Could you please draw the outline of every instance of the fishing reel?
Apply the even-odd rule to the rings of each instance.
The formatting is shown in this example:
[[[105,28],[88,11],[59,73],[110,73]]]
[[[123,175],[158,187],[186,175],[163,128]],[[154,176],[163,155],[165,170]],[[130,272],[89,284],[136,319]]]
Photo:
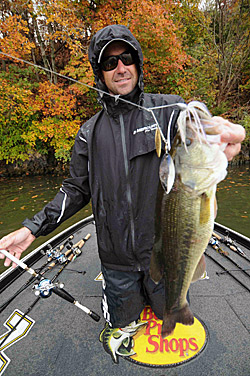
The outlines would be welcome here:
[[[228,230],[226,231],[226,235],[224,239],[225,244],[228,245],[236,246],[235,241],[229,236],[230,234]]]
[[[76,257],[82,254],[82,252],[80,248],[78,247],[77,247],[73,249],[73,253],[75,257]]]
[[[46,251],[45,249],[43,249],[39,252],[43,255],[47,255],[49,258],[52,254],[53,252],[53,248],[50,243],[49,245],[48,243]]]
[[[209,244],[212,246],[218,246],[218,240],[216,238],[212,237],[211,238],[209,241]]]
[[[60,255],[60,256],[55,259],[60,263],[58,264],[62,264],[66,262],[67,261],[67,257],[63,254]]]
[[[33,288],[35,290],[35,294],[36,296],[40,296],[42,298],[46,298],[50,297],[53,291],[53,289],[58,288],[62,289],[64,286],[64,284],[62,283],[58,283],[54,284],[48,279],[44,279],[46,278],[39,280],[39,283],[34,285]]]

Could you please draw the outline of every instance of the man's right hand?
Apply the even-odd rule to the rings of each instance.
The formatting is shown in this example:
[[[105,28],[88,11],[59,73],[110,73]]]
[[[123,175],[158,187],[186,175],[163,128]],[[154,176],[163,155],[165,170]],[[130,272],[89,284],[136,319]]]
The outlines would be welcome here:
[[[5,257],[1,252],[1,249],[6,250],[19,259],[20,259],[22,252],[25,251],[36,238],[35,237],[27,227],[23,227],[3,237],[0,241],[0,259],[4,259]],[[11,263],[11,260],[6,257],[5,262],[4,261],[4,266],[9,267]],[[12,266],[13,268],[17,266],[13,261]]]

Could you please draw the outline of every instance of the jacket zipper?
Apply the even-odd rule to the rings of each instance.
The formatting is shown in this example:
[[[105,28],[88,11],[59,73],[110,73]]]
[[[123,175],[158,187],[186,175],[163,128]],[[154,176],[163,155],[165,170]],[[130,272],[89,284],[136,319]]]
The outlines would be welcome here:
[[[130,179],[129,166],[127,153],[126,142],[125,133],[125,129],[123,115],[121,114],[120,113],[119,117],[121,129],[122,151],[123,149],[124,163],[125,167],[126,181],[127,188],[126,192],[128,204],[130,221],[131,232],[132,244],[132,249],[135,259],[136,257],[137,263],[137,270],[140,271],[141,269],[136,256],[135,249],[135,229],[134,218],[132,208],[132,203],[131,186]]]

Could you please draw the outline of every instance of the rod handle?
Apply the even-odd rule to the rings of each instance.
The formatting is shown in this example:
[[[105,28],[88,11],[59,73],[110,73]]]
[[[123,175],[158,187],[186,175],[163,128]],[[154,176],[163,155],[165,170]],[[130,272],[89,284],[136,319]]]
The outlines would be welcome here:
[[[91,234],[89,232],[84,239],[86,242],[91,236]]]
[[[67,257],[72,251],[72,248],[71,248],[65,252],[65,256]]]
[[[97,322],[100,320],[100,316],[96,313],[92,311],[90,311],[89,316],[94,320]]]
[[[211,234],[219,240],[223,239],[222,238],[214,232]]]
[[[53,262],[49,264],[48,268],[51,269],[56,265],[56,262],[53,261]]]
[[[33,269],[29,267],[24,263],[13,255],[7,251],[5,250],[0,250],[1,253],[3,254],[13,262],[23,269],[25,270],[32,275],[36,277],[38,276],[38,272],[37,274]]]
[[[79,241],[79,242],[75,244],[74,248],[78,248],[81,249],[83,247],[84,243],[85,243],[83,239]]]
[[[76,243],[73,247],[74,248],[78,247],[79,248],[83,248],[81,247],[85,244],[85,240],[86,242],[91,236],[91,234],[89,233],[85,236],[87,237],[85,237]]]
[[[53,286],[53,292],[57,295],[71,303],[74,303],[75,299],[66,291],[63,289],[59,288],[55,286],[54,288]]]
[[[74,257],[74,256],[73,252],[68,258],[68,261],[72,261]]]
[[[94,320],[98,322],[100,320],[100,316],[96,313],[92,311],[88,308],[84,306],[77,301],[75,301],[74,304],[79,308],[86,313]]]
[[[235,252],[237,252],[237,248],[234,246],[230,245],[229,248]]]
[[[82,305],[71,296],[68,292],[63,289],[59,288],[55,286],[54,288],[53,286],[53,292],[64,299],[71,303],[75,304],[77,307],[81,309],[86,313],[94,320],[97,322],[100,320],[100,316],[94,312],[90,310],[86,307]]]

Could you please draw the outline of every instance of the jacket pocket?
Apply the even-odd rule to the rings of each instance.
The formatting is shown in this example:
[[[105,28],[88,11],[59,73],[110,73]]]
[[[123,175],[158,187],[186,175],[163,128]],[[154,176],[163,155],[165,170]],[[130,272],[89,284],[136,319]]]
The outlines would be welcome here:
[[[151,125],[140,128],[139,128],[134,131],[131,136],[131,141],[130,145],[129,158],[130,160],[138,156],[146,154],[151,152],[154,151],[156,152],[155,138],[155,134],[157,127],[156,123]],[[165,143],[162,141],[161,147],[163,152],[164,152]]]

